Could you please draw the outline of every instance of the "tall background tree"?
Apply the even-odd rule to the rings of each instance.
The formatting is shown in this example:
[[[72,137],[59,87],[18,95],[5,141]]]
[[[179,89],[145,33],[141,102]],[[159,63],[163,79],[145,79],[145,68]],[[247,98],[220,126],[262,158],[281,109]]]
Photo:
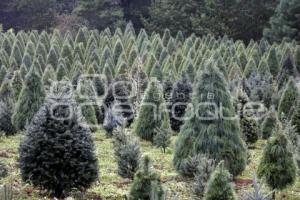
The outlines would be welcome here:
[[[274,15],[270,20],[270,27],[266,28],[264,31],[264,36],[271,41],[274,41],[279,42],[283,39],[289,40],[293,40],[294,39],[299,41],[300,39],[300,4],[299,0],[280,0],[280,2],[277,7]]]

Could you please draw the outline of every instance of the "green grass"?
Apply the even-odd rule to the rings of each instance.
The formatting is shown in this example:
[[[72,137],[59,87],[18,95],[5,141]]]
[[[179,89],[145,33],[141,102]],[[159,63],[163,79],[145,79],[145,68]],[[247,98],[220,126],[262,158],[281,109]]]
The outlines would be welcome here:
[[[76,192],[72,194],[73,199],[93,199],[118,200],[124,199],[127,193],[131,183],[131,181],[120,177],[116,174],[117,166],[114,157],[112,139],[106,138],[105,134],[101,130],[94,135],[94,139],[96,146],[96,152],[98,157],[100,174],[99,180],[89,190],[84,193]],[[192,194],[192,187],[193,181],[189,179],[185,179],[178,175],[172,165],[173,153],[173,147],[176,137],[172,137],[172,146],[164,153],[159,149],[152,147],[151,143],[141,141],[141,146],[143,153],[148,155],[152,158],[154,167],[161,176],[164,187],[167,191],[168,197],[167,199],[173,199],[177,194],[180,200],[188,200],[193,199]],[[19,135],[0,139],[0,158],[9,167],[9,176],[1,180],[0,184],[10,184],[13,186],[14,200],[37,200],[44,199],[47,193],[22,182],[20,177],[20,173],[17,166],[18,154],[18,147],[23,135]],[[250,155],[251,161],[243,173],[237,179],[242,181],[252,179],[253,173],[257,168],[265,142],[266,141],[258,141],[254,150],[250,150]],[[282,192],[277,195],[277,200],[300,200],[300,182],[298,181],[295,185]],[[239,185],[236,192],[241,193],[242,190],[249,189],[251,185]]]

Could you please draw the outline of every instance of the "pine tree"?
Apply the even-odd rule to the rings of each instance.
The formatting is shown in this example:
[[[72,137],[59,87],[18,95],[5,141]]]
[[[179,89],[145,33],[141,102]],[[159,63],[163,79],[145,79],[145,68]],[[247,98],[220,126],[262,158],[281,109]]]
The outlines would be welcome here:
[[[266,195],[263,192],[263,183],[258,183],[256,176],[257,175],[255,175],[252,182],[253,182],[252,187],[253,185],[253,191],[251,192],[245,192],[242,197],[242,200],[271,200],[272,196],[272,193],[270,193]]]
[[[224,76],[214,65],[214,63],[210,62],[205,66],[205,70],[200,74],[194,87],[193,100],[192,101],[194,108],[198,108],[196,114],[192,108],[188,116],[193,116],[186,120],[177,139],[173,163],[178,171],[185,159],[196,154],[207,154],[218,162],[224,160],[226,166],[232,174],[236,176],[243,171],[246,165],[246,147],[240,136],[241,134],[237,120],[228,119],[228,117],[234,117],[234,109]],[[222,114],[218,111],[222,105]]]
[[[300,134],[300,102],[299,100],[295,110],[294,109],[291,121],[292,125],[295,126],[295,129],[299,136]]]
[[[277,77],[278,86],[279,88],[283,88],[288,81],[290,77],[294,77],[295,73],[295,67],[292,60],[290,53],[288,53],[288,55],[283,57],[282,62],[281,60],[282,66]]]
[[[263,139],[267,139],[273,135],[273,133],[277,132],[279,128],[279,121],[276,112],[270,112],[266,117],[263,122],[261,126],[261,130],[262,136]]]
[[[160,84],[156,79],[152,79],[147,88],[143,99],[141,105],[134,128],[133,132],[143,139],[150,141],[153,141],[154,137],[156,134],[156,128],[161,128],[162,124],[163,118],[168,117],[168,116],[164,114],[166,111],[165,106],[165,101],[164,101],[162,89]]]
[[[251,144],[255,143],[258,139],[259,133],[259,128],[257,122],[254,118],[253,114],[247,112],[249,108],[247,108],[247,104],[249,101],[247,94],[240,90],[238,94],[237,100],[237,104],[238,108],[237,109],[240,119],[240,126],[242,135],[247,144]]]
[[[280,1],[277,7],[274,15],[270,20],[270,27],[266,28],[264,31],[264,36],[268,39],[272,41],[279,42],[284,39],[289,41],[294,40],[300,40],[299,32],[300,28],[299,22],[300,6],[300,2],[297,0],[280,0]]]
[[[258,167],[258,174],[259,178],[265,178],[266,182],[272,189],[276,190],[280,190],[285,189],[288,185],[293,185],[296,179],[296,174],[297,170],[296,165],[293,154],[288,148],[289,142],[287,138],[284,134],[279,131],[272,137],[268,141],[267,145],[264,150],[262,158]]]
[[[95,106],[97,106],[96,99],[96,92],[93,86],[93,83],[89,80],[81,79],[77,87],[76,96],[76,100],[79,105],[81,109],[82,114],[87,122],[90,128],[93,132],[97,130],[96,125],[97,127],[97,120],[96,115]]]
[[[215,200],[219,199],[226,200],[237,200],[237,198],[235,192],[231,183],[231,176],[230,174],[225,167],[223,161],[221,161],[218,165],[213,173],[210,178],[204,195],[204,200]]]
[[[72,89],[64,85],[58,84],[53,87],[52,92],[47,97],[45,102],[36,114],[28,128],[27,132],[24,139],[20,145],[19,152],[20,160],[19,160],[22,179],[26,182],[30,182],[33,186],[43,188],[49,191],[54,197],[61,198],[67,196],[70,191],[74,189],[85,189],[91,186],[92,183],[97,180],[98,174],[98,165],[90,130],[89,130],[79,111],[79,107],[73,99]]]
[[[184,78],[180,80],[175,83],[170,99],[170,104],[169,108],[170,112],[170,123],[171,127],[174,131],[179,132],[181,127],[184,122],[182,119],[184,116],[188,105],[191,101],[192,86],[191,83],[189,83],[187,79],[183,77]]]
[[[20,93],[22,89],[23,83],[22,77],[21,76],[20,71],[15,71],[11,82],[13,90],[13,97],[15,102],[17,101]]]
[[[205,190],[207,187],[207,185],[212,173],[214,172],[216,166],[215,166],[216,164],[214,160],[210,159],[206,156],[205,155],[201,155],[200,158],[199,164],[198,164],[196,173],[195,174],[195,179],[193,187],[193,191],[197,197],[203,197]]]
[[[26,75],[24,83],[14,110],[14,113],[12,117],[12,121],[14,126],[19,130],[21,130],[25,128],[26,124],[31,122],[31,120],[36,112],[37,112],[44,100],[45,93],[41,79],[41,78],[36,71],[34,67],[31,67],[31,68],[27,75]]]
[[[300,45],[297,45],[296,50],[295,48],[294,59],[295,66],[299,74],[300,72]]]
[[[43,74],[42,79],[43,84],[46,90],[48,89],[48,90],[50,89],[53,82],[54,81],[56,81],[56,74],[53,67],[51,66],[53,65],[47,65],[47,66]]]
[[[295,79],[290,79],[285,88],[281,97],[278,108],[278,113],[280,117],[283,115],[289,119],[291,116],[293,108],[297,102],[296,102],[299,97],[299,92],[296,84],[294,80]]]
[[[2,85],[0,88],[0,130],[4,132],[7,135],[12,135],[16,133],[16,130],[11,120],[14,108],[13,88],[12,87],[10,80],[6,79],[2,84]]]
[[[129,198],[129,200],[147,200],[152,199],[159,200],[163,200],[164,192],[161,183],[159,175],[154,172],[151,168],[150,158],[148,156],[144,156],[139,170],[138,171],[135,175],[133,183],[130,189]]]
[[[277,77],[278,73],[280,69],[278,58],[276,54],[276,50],[275,46],[272,46],[267,57],[267,61],[270,69],[270,71],[273,76],[273,77]]]
[[[171,135],[171,131],[169,123],[169,119],[168,116],[164,116],[163,119],[162,125],[156,129],[156,133],[153,139],[153,142],[156,147],[161,148],[162,148],[164,153],[166,152],[166,148],[170,145],[171,141],[170,140]],[[163,113],[166,115],[167,115],[167,113]]]
[[[140,151],[140,147],[138,141],[136,140],[131,136],[125,133],[125,131],[123,128],[119,128],[114,135],[114,149],[116,158],[118,165],[118,173],[121,177],[133,179],[136,172],[138,170],[141,153]]]

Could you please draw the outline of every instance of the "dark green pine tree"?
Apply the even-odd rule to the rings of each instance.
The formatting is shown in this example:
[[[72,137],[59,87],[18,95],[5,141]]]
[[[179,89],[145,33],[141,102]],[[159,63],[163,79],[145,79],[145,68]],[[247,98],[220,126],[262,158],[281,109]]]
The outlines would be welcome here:
[[[296,84],[294,79],[291,78],[287,84],[284,90],[279,103],[278,109],[278,113],[280,118],[285,117],[289,120],[292,114],[293,108],[296,104],[298,99],[299,99],[299,93],[298,88]]]
[[[14,108],[14,101],[15,103],[13,96],[13,89],[11,83],[12,82],[8,79],[6,79],[2,84],[2,85],[0,88],[0,131],[2,131],[7,135],[12,135],[16,133],[16,130],[11,120]]]
[[[277,56],[276,54],[276,50],[275,46],[272,46],[267,57],[267,61],[270,69],[271,74],[276,78],[280,69],[279,61]]]
[[[188,105],[191,101],[192,91],[192,86],[190,82],[188,82],[187,78],[183,77],[184,78],[175,83],[170,99],[169,112],[170,112],[169,117],[170,115],[170,123],[171,127],[174,131],[179,132],[181,127],[184,122],[183,118],[185,114]]]
[[[55,72],[53,67],[51,66],[53,65],[47,65],[47,66],[43,74],[42,79],[43,84],[46,90],[51,88],[52,83],[55,81],[57,81],[56,76],[56,72]]]
[[[15,127],[19,130],[21,130],[25,128],[26,124],[30,122],[36,112],[37,112],[44,100],[45,94],[41,78],[36,71],[34,67],[31,67],[31,68],[27,75],[26,75],[24,83],[14,110],[14,113],[12,117],[12,121]]]
[[[148,199],[163,200],[164,198],[164,192],[161,184],[160,177],[157,173],[155,173],[151,167],[150,159],[148,156],[144,156],[141,164],[140,168],[136,174],[132,185],[130,189],[129,198],[129,200],[150,200]]]
[[[280,0],[280,1],[277,7],[274,15],[270,20],[270,27],[266,28],[264,31],[264,36],[271,41],[280,42],[284,39],[289,41],[294,40],[300,41],[300,37],[299,33],[300,29],[300,21],[299,17],[300,11],[300,4],[299,0]]]
[[[72,89],[68,86],[61,84],[56,84],[53,88],[52,92],[47,97],[45,102],[36,114],[28,128],[24,140],[20,143],[19,154],[19,164],[23,181],[30,183],[34,186],[46,189],[53,197],[64,198],[71,190],[76,189],[82,190],[90,187],[93,182],[97,180],[98,176],[98,165],[91,133],[80,113],[78,105],[73,98]]]
[[[267,139],[273,135],[273,133],[277,132],[279,128],[279,122],[277,114],[277,112],[270,112],[266,117],[263,122],[261,126],[261,131],[262,137],[263,139]]]
[[[173,162],[177,170],[180,170],[181,166],[188,158],[198,154],[206,154],[218,162],[224,159],[226,168],[235,176],[241,173],[244,169],[246,165],[246,160],[247,154],[245,145],[241,137],[238,121],[231,118],[235,117],[233,104],[231,98],[224,76],[211,60],[205,67],[204,71],[200,74],[194,87],[193,99],[192,101],[194,108],[189,110],[188,116],[192,116],[184,123],[176,143],[175,153]],[[198,112],[194,113],[196,109]]]
[[[0,181],[3,177],[4,179],[8,174],[8,170],[5,164],[1,161],[0,162]]]
[[[154,142],[153,141],[154,137],[156,134],[156,130],[157,128],[161,128],[162,124],[163,118],[167,117],[168,119],[166,120],[169,120],[168,116],[163,113],[167,112],[164,98],[163,97],[162,87],[160,83],[156,79],[152,79],[150,83],[149,83],[142,101],[138,115],[135,123],[133,132],[143,139]]]
[[[218,165],[215,170],[212,174],[209,180],[204,196],[204,200],[237,200],[236,194],[233,187],[231,183],[231,176],[224,164],[224,161],[221,161]]]
[[[259,178],[264,178],[269,186],[274,190],[282,190],[289,186],[294,184],[296,177],[297,169],[293,154],[290,150],[289,146],[289,142],[285,134],[284,134],[279,130],[274,136],[269,139],[267,145],[264,150],[262,158],[258,167],[258,174]],[[274,194],[275,196],[275,191]]]

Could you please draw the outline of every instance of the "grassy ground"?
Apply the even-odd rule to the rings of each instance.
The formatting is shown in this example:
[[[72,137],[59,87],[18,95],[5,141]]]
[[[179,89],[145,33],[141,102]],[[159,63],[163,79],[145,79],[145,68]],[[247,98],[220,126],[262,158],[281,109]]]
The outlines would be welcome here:
[[[100,173],[99,181],[95,183],[93,187],[83,194],[78,192],[71,195],[73,199],[84,200],[98,200],[102,199],[109,200],[122,200],[126,195],[131,182],[128,180],[120,178],[116,173],[117,165],[114,159],[112,140],[105,137],[103,131],[100,131],[94,135],[94,140],[96,145],[97,155],[99,159]],[[155,169],[160,173],[164,187],[167,191],[167,199],[174,200],[174,199],[185,200],[196,199],[192,197],[192,180],[184,179],[177,174],[172,165],[173,148],[169,148],[165,154],[159,149],[153,148],[149,142],[141,142],[142,151],[147,154],[152,158]],[[44,192],[23,183],[20,178],[20,174],[17,165],[19,140],[20,141],[23,135],[18,135],[13,137],[5,138],[0,139],[0,159],[4,161],[9,167],[9,176],[6,178],[0,181],[0,184],[12,184],[14,195],[14,200],[35,200],[46,199],[47,194]],[[250,188],[250,184],[253,174],[256,169],[261,156],[261,152],[265,144],[264,141],[259,141],[254,150],[250,150],[251,161],[242,175],[235,179],[237,191],[240,194],[242,190]],[[298,181],[295,185],[282,192],[277,195],[277,200],[300,200],[300,182]],[[172,140],[174,146],[175,137],[173,137]]]

